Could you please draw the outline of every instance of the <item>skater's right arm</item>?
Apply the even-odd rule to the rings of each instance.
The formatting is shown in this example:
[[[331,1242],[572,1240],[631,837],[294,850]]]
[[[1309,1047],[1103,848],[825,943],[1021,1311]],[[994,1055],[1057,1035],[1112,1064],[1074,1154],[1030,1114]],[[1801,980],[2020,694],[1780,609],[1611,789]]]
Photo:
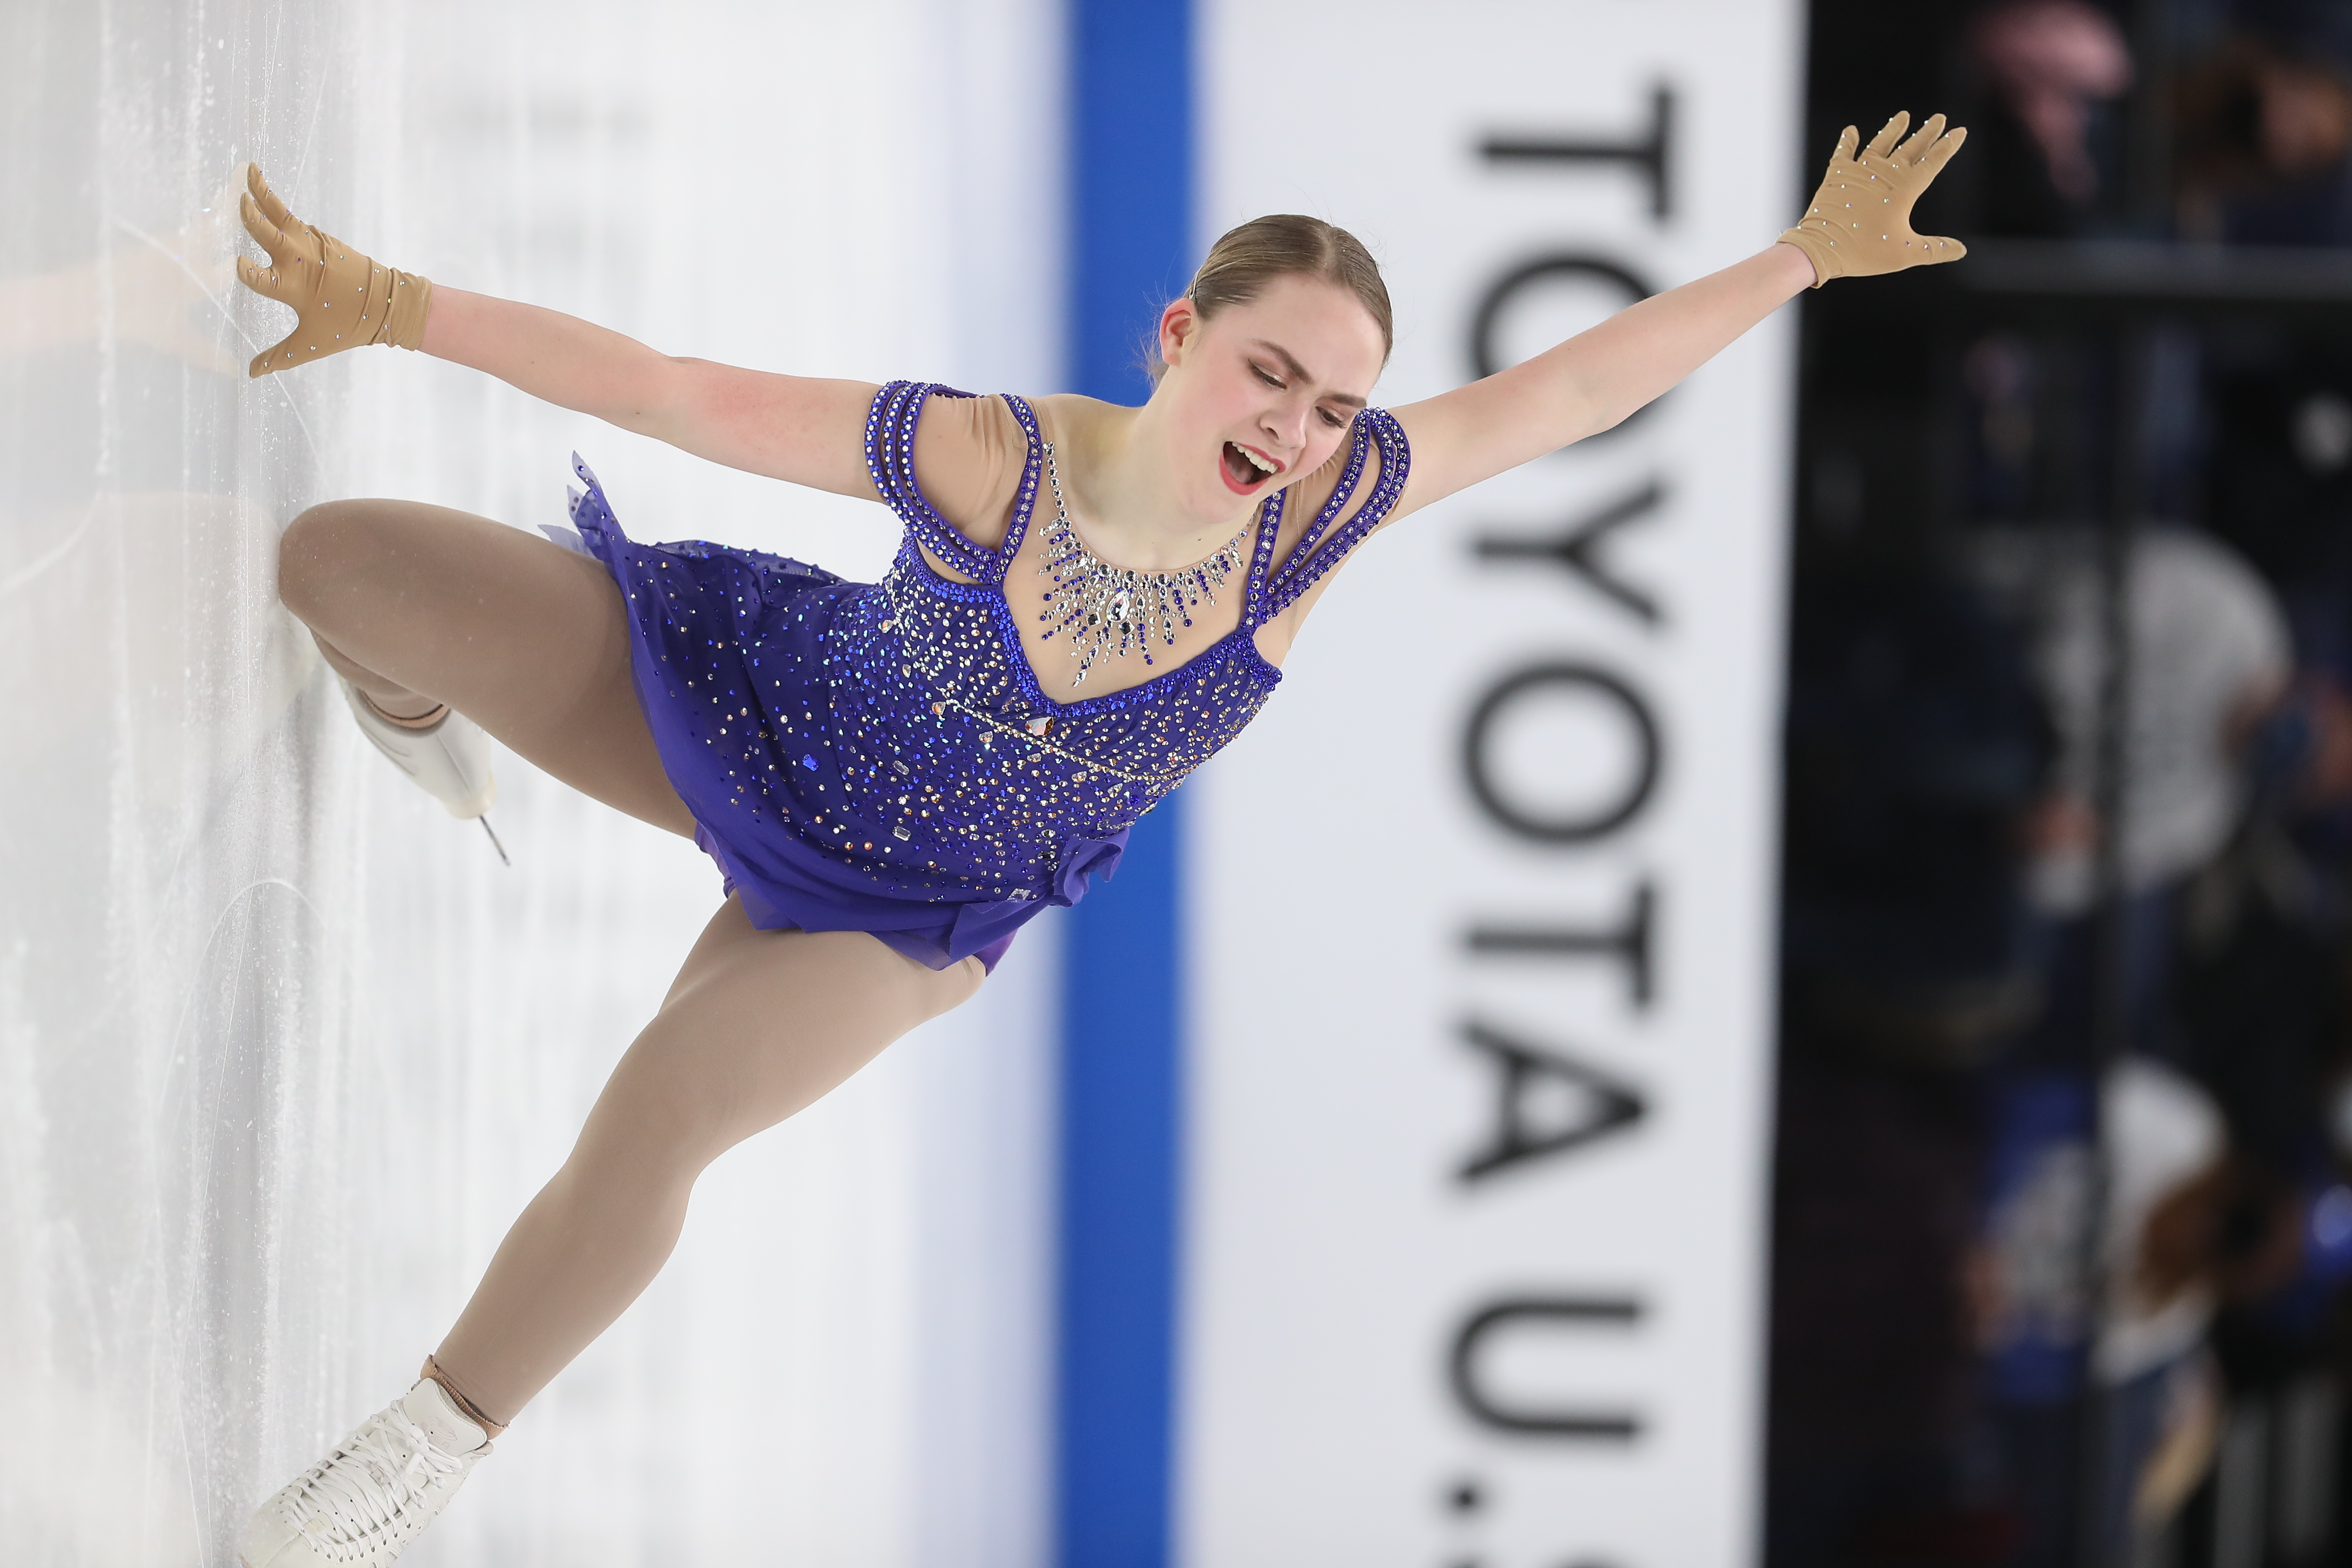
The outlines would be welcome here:
[[[294,329],[251,362],[250,375],[276,374],[351,348],[386,343],[424,352],[489,374],[538,398],[667,442],[698,456],[750,472],[862,499],[879,500],[864,459],[864,426],[877,387],[867,383],[782,375],[663,354],[633,339],[557,311],[433,284],[429,279],[390,268],[295,216],[251,164],[240,216],[268,262],[238,258],[237,275],[249,289],[296,311]],[[956,526],[1000,526],[1011,495],[1002,446],[935,418],[925,423],[914,456],[926,492]]]
[[[873,384],[753,372],[703,360],[669,356],[625,335],[555,310],[436,285],[421,347],[426,353],[490,374],[534,397],[667,442],[697,456],[753,473],[863,499],[876,498],[862,449],[864,420],[877,388]]]

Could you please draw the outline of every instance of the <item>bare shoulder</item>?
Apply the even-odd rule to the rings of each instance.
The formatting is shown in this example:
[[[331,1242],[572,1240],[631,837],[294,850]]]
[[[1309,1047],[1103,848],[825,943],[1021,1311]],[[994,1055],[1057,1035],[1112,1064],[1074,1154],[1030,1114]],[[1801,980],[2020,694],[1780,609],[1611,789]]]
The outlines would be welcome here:
[[[1133,416],[1139,410],[1083,395],[1058,393],[1035,397],[1029,400],[1042,419],[1047,439],[1070,444],[1083,444],[1084,438],[1108,420]]]
[[[1027,399],[1039,422],[1044,440],[1057,447],[1062,471],[1066,477],[1075,462],[1083,460],[1079,455],[1096,447],[1097,436],[1105,426],[1132,418],[1139,410],[1082,395],[1056,393]],[[1013,479],[1017,489],[1020,460],[1025,456],[1025,448],[1015,448]],[[1018,423],[1007,412],[1007,422],[1019,437]]]

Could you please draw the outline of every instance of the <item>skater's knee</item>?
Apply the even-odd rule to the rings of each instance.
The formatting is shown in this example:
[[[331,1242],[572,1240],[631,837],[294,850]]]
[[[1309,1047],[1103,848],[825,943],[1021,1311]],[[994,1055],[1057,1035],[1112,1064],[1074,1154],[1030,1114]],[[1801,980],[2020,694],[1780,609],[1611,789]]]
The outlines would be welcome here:
[[[298,515],[281,535],[278,563],[278,593],[283,603],[305,622],[316,626],[331,602],[331,585],[362,563],[372,552],[371,521],[365,501],[340,500],[317,504]]]
[[[576,1156],[605,1171],[626,1173],[625,1180],[646,1193],[689,1189],[702,1170],[741,1136],[736,1127],[741,1109],[723,1089],[667,1075],[631,1071],[626,1063],[608,1085],[583,1131]]]

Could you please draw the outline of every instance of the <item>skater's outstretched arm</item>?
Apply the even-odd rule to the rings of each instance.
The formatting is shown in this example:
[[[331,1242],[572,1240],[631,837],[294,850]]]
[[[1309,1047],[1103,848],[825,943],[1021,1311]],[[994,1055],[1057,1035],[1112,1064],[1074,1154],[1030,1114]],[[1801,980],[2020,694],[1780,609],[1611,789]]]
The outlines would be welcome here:
[[[1687,376],[1798,293],[1834,277],[1881,273],[1961,258],[1966,249],[1955,239],[1919,237],[1910,228],[1911,205],[1966,137],[1937,115],[1900,142],[1909,116],[1898,113],[1864,150],[1849,126],[1804,219],[1765,250],[1729,268],[1643,300],[1540,355],[1453,392],[1394,411],[1412,440],[1414,468],[1400,510],[1413,509],[1616,425]]]
[[[268,254],[267,264],[240,258],[237,273],[247,287],[296,310],[295,329],[252,362],[249,374],[273,374],[352,347],[383,343],[416,350],[488,373],[533,396],[668,442],[702,458],[773,478],[866,499],[876,499],[863,458],[862,424],[877,387],[869,384],[774,374],[664,354],[631,338],[561,312],[445,287],[385,266],[296,217],[250,165],[247,194],[239,205],[247,229]]]
[[[486,372],[536,397],[669,443],[698,457],[764,476],[868,500],[876,494],[863,457],[862,424],[877,387],[872,384],[756,372],[704,360],[669,356],[621,333],[551,310],[443,287],[436,289],[421,346],[425,353]]]

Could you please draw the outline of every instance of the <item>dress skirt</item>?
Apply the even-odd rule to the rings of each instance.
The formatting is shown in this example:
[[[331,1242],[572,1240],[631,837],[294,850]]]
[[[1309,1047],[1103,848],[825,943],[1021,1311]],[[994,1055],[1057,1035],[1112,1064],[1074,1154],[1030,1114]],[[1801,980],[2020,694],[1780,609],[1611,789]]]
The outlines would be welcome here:
[[[666,773],[696,820],[695,842],[713,859],[756,928],[864,931],[929,967],[944,968],[974,955],[992,971],[1019,926],[1040,911],[1044,901],[993,898],[945,874],[880,863],[853,844],[828,840],[812,752],[800,757],[806,729],[780,741],[786,725],[771,720],[780,700],[813,717],[825,710],[824,680],[839,677],[826,638],[837,617],[870,612],[878,589],[785,557],[697,542],[641,545],[627,539],[590,470],[573,458],[586,490],[572,493],[572,516],[582,545],[610,572],[621,591],[630,630],[635,686]],[[811,689],[795,694],[778,681],[778,670],[790,670]]]

